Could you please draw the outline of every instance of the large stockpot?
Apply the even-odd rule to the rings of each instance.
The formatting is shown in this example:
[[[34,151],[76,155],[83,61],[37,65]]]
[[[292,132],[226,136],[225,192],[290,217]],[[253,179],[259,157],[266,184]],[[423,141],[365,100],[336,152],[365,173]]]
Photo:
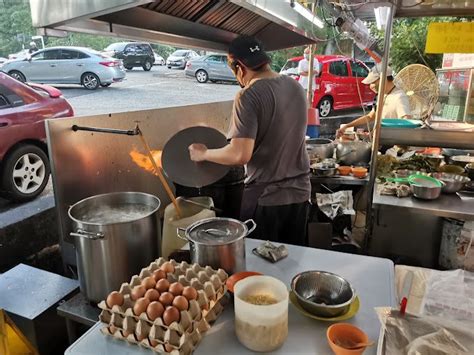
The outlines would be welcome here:
[[[230,274],[245,270],[245,239],[256,227],[254,220],[248,220],[244,222],[235,219],[219,217],[214,217],[201,220],[192,224],[187,228],[178,228],[177,233],[179,237],[189,241],[190,247],[191,261],[202,266],[210,266],[215,269],[221,268]]]
[[[117,192],[93,196],[82,200],[70,207],[68,213],[73,223],[73,230],[70,234],[74,239],[81,292],[91,301],[96,302],[105,299],[110,292],[117,289],[145,266],[158,257],[161,234],[160,221],[158,213],[161,203],[157,197],[149,194],[138,192]]]
[[[309,156],[313,159],[317,159],[319,161],[330,158],[333,158],[335,148],[334,144],[331,140],[327,139],[319,138],[311,139],[306,140],[306,145]]]
[[[360,141],[354,141],[352,142],[348,141],[346,142],[339,142],[336,147],[336,156],[338,163],[346,165],[352,165],[365,164],[369,163],[371,156],[371,144],[366,142]]]

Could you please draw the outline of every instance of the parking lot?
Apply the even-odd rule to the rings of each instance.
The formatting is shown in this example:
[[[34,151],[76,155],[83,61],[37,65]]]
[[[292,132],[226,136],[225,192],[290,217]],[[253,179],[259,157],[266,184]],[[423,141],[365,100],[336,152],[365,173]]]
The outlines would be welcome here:
[[[107,88],[101,88],[94,91],[89,91],[81,87],[72,85],[57,86],[73,106],[76,116],[80,116],[137,110],[187,105],[227,100],[232,100],[239,89],[238,85],[227,83],[212,83],[200,84],[193,78],[186,78],[183,70],[172,69],[162,66],[154,66],[151,71],[145,72],[139,67],[127,72],[126,81],[114,84]]]

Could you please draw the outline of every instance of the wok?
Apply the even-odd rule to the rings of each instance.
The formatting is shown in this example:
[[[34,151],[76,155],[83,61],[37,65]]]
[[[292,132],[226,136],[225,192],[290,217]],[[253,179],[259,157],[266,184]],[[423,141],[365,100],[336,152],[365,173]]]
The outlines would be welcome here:
[[[358,141],[345,141],[343,142],[339,142],[336,147],[336,155],[338,163],[346,165],[355,165],[366,164],[370,162],[371,154],[371,144],[366,142]]]

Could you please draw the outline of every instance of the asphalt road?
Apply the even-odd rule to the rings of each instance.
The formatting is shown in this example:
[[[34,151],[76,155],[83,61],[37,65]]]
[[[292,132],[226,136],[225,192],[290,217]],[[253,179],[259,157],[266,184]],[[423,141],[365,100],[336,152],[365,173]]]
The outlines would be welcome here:
[[[171,69],[160,66],[154,66],[150,72],[146,72],[139,67],[127,72],[126,80],[122,82],[113,84],[109,87],[91,91],[86,90],[81,87],[72,85],[64,86],[57,86],[72,105],[76,116],[81,116],[98,114],[158,108],[196,104],[228,100],[232,100],[239,89],[239,85],[228,83],[212,83],[200,84],[193,78],[185,77],[183,70]]]

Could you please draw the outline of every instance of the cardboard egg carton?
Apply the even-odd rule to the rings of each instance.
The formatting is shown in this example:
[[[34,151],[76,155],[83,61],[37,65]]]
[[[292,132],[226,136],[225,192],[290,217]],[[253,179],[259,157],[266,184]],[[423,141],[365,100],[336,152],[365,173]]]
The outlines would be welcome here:
[[[227,298],[222,297],[200,322],[197,322],[195,327],[191,330],[182,334],[170,327],[167,328],[156,324],[151,325],[142,319],[134,323],[130,323],[130,318],[120,316],[104,310],[101,314],[102,321],[108,324],[100,329],[103,334],[141,346],[152,350],[158,353],[166,353],[172,355],[186,355],[191,354],[198,345],[206,331],[210,328],[210,324],[216,320],[224,308]]]
[[[174,322],[168,325],[164,324],[163,319],[159,318],[152,321],[145,312],[135,316],[133,309],[136,302],[131,297],[132,288],[141,284],[144,278],[151,276],[155,270],[159,269],[166,260],[160,258],[142,270],[139,275],[133,276],[130,282],[122,284],[119,291],[124,297],[124,302],[122,306],[115,305],[110,309],[104,300],[97,305],[103,310],[99,317],[100,321],[108,325],[101,330],[105,334],[150,348],[158,352],[166,352],[174,354],[187,354],[192,352],[204,333],[210,328],[210,323],[216,320],[218,316],[222,311],[226,298],[222,297],[227,293],[225,283],[228,277],[223,269],[215,270],[209,267],[203,267],[196,264],[180,263],[170,260],[174,267],[174,272],[166,275],[167,280],[171,283],[178,282],[185,286],[193,286],[197,291],[197,300],[189,300],[189,307],[187,311],[181,311],[179,322]]]

